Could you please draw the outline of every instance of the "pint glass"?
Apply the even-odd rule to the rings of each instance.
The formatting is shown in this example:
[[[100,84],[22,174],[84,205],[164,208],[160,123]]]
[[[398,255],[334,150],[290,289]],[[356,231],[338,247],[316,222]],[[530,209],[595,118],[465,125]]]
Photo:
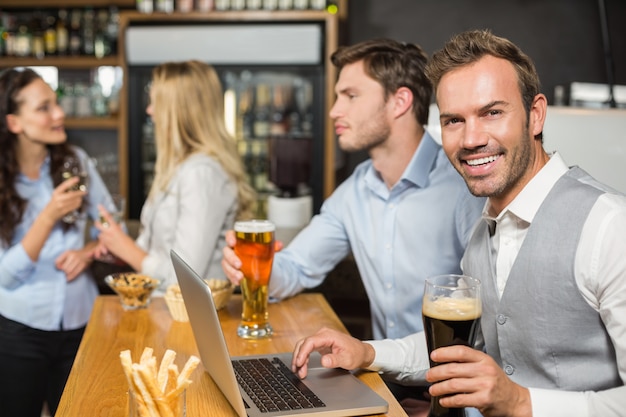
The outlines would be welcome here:
[[[437,348],[459,344],[473,347],[479,328],[482,309],[480,294],[480,280],[462,275],[442,275],[426,279],[422,311],[425,335],[429,354]],[[439,397],[431,397],[429,417],[465,417],[465,410],[461,408],[446,408],[439,405]],[[431,367],[439,364],[431,361]]]
[[[275,226],[272,222],[265,220],[236,221],[234,228],[237,240],[234,250],[242,263],[241,270],[245,278],[241,282],[241,289],[243,301],[242,319],[238,329],[238,335],[243,338],[252,339],[262,338],[270,336],[273,331],[268,319],[268,288],[275,248],[274,243]]]

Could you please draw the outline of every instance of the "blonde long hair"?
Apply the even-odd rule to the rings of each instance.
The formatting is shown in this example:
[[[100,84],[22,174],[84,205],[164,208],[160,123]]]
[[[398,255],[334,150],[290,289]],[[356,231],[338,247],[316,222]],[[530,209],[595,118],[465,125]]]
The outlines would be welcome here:
[[[191,155],[196,153],[209,155],[219,162],[224,170],[237,186],[238,202],[238,219],[251,217],[256,196],[247,179],[241,158],[237,150],[235,141],[227,131],[224,120],[223,90],[217,74],[212,66],[202,62],[193,60],[182,62],[167,62],[159,65],[153,69],[150,95],[155,127],[155,141],[157,152],[154,180],[150,192],[149,199],[159,192],[165,191],[179,164]]]

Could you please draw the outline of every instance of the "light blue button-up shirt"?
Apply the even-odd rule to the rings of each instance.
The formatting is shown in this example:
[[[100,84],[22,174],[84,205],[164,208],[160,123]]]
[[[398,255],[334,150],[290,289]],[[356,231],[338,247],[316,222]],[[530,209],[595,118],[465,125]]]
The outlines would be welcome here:
[[[441,148],[426,132],[417,150],[398,183],[389,189],[374,168],[370,159],[361,163],[354,172],[324,203],[321,210],[284,250],[276,254],[270,284],[270,295],[278,299],[294,295],[304,289],[318,286],[336,265],[352,251],[370,301],[374,339],[399,338],[422,330],[421,306],[425,278],[443,273],[461,273],[460,260],[474,225],[480,217],[485,200],[471,195],[461,177],[452,166]]]
[[[7,318],[37,329],[45,330],[76,329],[86,324],[98,291],[95,281],[87,270],[68,283],[64,272],[55,268],[55,260],[67,250],[83,248],[87,218],[98,219],[97,205],[102,204],[106,207],[111,207],[112,203],[109,193],[94,165],[82,149],[74,148],[88,174],[88,194],[85,199],[86,210],[75,223],[75,226],[64,233],[61,221],[55,225],[40,253],[38,261],[32,261],[26,253],[21,241],[39,214],[50,200],[54,187],[50,172],[50,162],[47,158],[41,168],[39,178],[34,181],[19,173],[15,186],[20,196],[28,201],[21,223],[16,228],[10,247],[0,246],[0,314]],[[94,228],[93,235],[97,234]]]

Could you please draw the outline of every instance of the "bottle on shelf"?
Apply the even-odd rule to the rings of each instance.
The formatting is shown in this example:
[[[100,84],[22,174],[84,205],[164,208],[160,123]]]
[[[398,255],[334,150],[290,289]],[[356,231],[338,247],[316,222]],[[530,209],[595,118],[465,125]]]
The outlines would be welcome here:
[[[91,101],[87,85],[83,82],[77,82],[74,87],[74,100],[75,98],[74,107],[74,112],[76,117],[89,117],[93,115]]]
[[[57,39],[56,22],[56,18],[54,14],[48,14],[45,19],[44,32],[44,39],[45,55],[51,56],[52,55],[56,55],[57,51]]]
[[[236,136],[238,140],[248,140],[252,138],[253,134],[253,126],[254,116],[252,110],[252,105],[253,97],[251,87],[245,87],[240,94],[238,105],[236,127]]]
[[[81,31],[81,27],[82,13],[80,9],[72,9],[70,17],[69,45],[69,53],[72,55],[81,55],[83,49]]]
[[[98,59],[111,54],[111,48],[110,41],[107,30],[109,19],[109,13],[107,9],[99,9],[96,15],[94,30],[94,54]]]
[[[117,54],[117,43],[119,31],[119,23],[120,17],[118,8],[115,6],[110,6],[109,8],[108,19],[106,27],[106,33],[108,38],[108,42],[110,47],[110,54]]]
[[[82,41],[82,54],[89,56],[95,55],[95,13],[92,7],[86,7],[83,13],[83,20],[81,29]]]
[[[45,48],[43,26],[43,17],[40,11],[38,10],[31,16],[30,26],[30,30],[32,42],[32,55],[39,59],[44,58],[45,54]]]
[[[56,40],[57,44],[56,46],[57,54],[63,56],[68,54],[69,48],[69,33],[68,29],[67,18],[68,14],[66,9],[60,9],[58,12],[58,16],[56,20]]]
[[[32,53],[32,36],[28,29],[28,27],[25,22],[20,22],[15,37],[13,52],[15,56],[24,57],[30,56]]]
[[[273,88],[273,100],[270,130],[270,136],[283,136],[287,134],[289,130],[289,120],[287,112],[286,97],[286,87],[280,84],[276,84]]]
[[[253,135],[255,139],[266,139],[270,132],[270,122],[271,112],[269,91],[269,85],[264,83],[259,83],[256,87],[256,92],[254,114]]]

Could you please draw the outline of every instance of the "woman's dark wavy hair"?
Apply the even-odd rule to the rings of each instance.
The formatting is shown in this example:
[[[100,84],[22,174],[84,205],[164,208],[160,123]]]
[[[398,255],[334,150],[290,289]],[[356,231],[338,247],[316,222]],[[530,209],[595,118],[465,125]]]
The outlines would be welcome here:
[[[427,60],[427,55],[418,45],[399,42],[389,39],[376,39],[366,41],[350,46],[341,47],[331,55],[331,62],[340,70],[346,65],[363,60],[364,68],[367,75],[382,85],[387,97],[395,92],[401,87],[405,87],[411,90],[413,94],[413,111],[418,122],[422,125],[427,124],[432,93],[431,83],[424,73]]]
[[[16,225],[21,221],[28,202],[20,196],[16,190],[15,183],[20,170],[17,158],[18,137],[8,129],[7,120],[7,115],[14,114],[19,114],[21,103],[18,99],[20,92],[34,81],[41,78],[36,72],[30,69],[19,70],[13,69],[8,69],[0,73],[0,150],[0,200],[0,243],[6,247],[10,246],[15,230]],[[62,181],[60,173],[64,158],[69,155],[75,155],[73,149],[66,143],[48,146],[50,157],[50,171],[55,187]],[[71,226],[65,225],[66,230]]]

